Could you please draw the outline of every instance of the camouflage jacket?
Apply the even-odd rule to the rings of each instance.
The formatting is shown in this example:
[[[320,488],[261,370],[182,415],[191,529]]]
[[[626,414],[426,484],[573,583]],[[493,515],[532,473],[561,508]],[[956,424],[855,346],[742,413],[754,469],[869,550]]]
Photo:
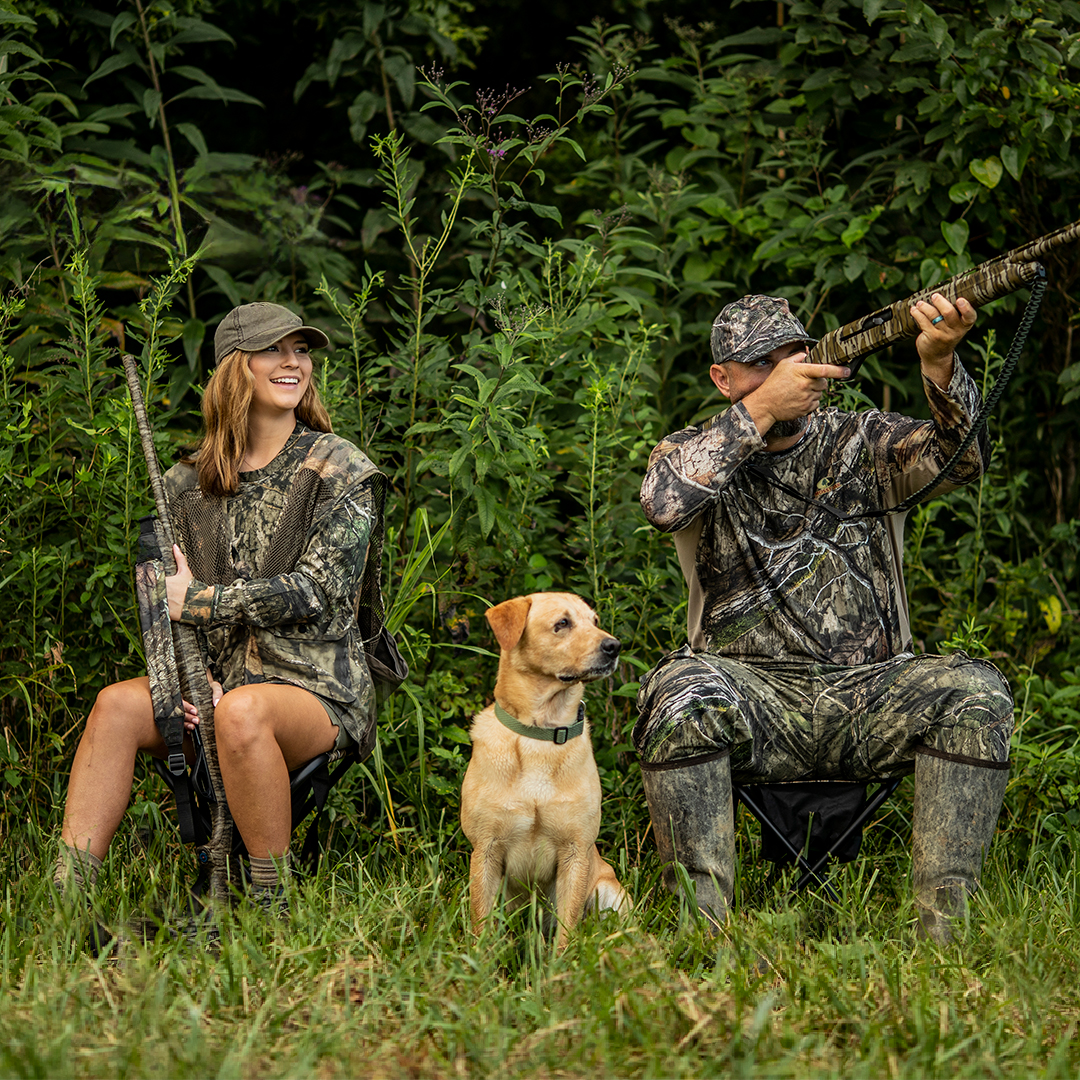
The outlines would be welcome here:
[[[376,486],[383,478],[371,461],[347,440],[298,425],[283,450],[263,469],[242,473],[235,496],[207,497],[198,486],[195,466],[179,462],[164,477],[176,536],[195,577],[188,589],[181,620],[200,629],[208,665],[226,691],[247,683],[267,681],[298,685],[331,702],[349,733],[360,743],[375,718],[375,698],[357,618],[357,603],[373,529],[380,526]]]
[[[957,362],[947,391],[923,379],[933,420],[923,421],[875,410],[854,413],[828,409],[812,413],[800,442],[786,451],[770,453],[744,405],[737,404],[703,424],[668,436],[653,451],[640,494],[648,521],[661,530],[674,533],[679,560],[689,587],[688,632],[691,647],[742,660],[791,660],[847,665],[879,662],[910,648],[910,633],[902,570],[903,517],[844,520],[820,508],[826,503],[847,515],[894,506],[938,473],[969,429],[981,399],[974,383]],[[985,435],[981,435],[951,474],[958,484],[980,476],[989,457]],[[750,462],[804,496],[803,502],[745,468]]]

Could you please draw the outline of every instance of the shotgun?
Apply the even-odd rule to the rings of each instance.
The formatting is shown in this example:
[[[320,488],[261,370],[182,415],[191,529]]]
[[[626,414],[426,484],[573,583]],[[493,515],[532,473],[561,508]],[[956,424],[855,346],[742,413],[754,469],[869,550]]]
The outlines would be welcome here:
[[[918,292],[889,306],[829,332],[811,348],[807,362],[849,366],[853,379],[866,356],[893,342],[917,336],[921,331],[910,314],[910,308],[920,300],[929,300],[933,293],[940,293],[954,304],[958,297],[964,297],[976,308],[1032,284],[1037,278],[1045,277],[1045,270],[1039,260],[1050,252],[1080,239],[1080,220],[981,264],[938,285]]]
[[[190,808],[190,785],[183,749],[183,699],[195,705],[200,721],[194,740],[201,745],[212,794],[211,830],[207,841],[196,849],[199,866],[209,871],[210,897],[223,902],[228,896],[228,860],[232,839],[232,821],[225,798],[216,751],[212,694],[195,628],[169,620],[164,576],[177,572],[173,551],[174,535],[161,471],[153,441],[135,359],[124,354],[123,362],[157,515],[142,521],[139,562],[136,569],[136,589],[156,725],[166,744],[182,839],[192,843],[195,837]]]

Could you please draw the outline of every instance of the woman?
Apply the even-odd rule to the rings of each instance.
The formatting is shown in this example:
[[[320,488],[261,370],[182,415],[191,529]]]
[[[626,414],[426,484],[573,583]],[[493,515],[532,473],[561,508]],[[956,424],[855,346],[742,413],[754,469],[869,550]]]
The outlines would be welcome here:
[[[375,696],[356,613],[362,591],[375,632],[382,628],[378,557],[382,535],[382,475],[356,447],[331,433],[331,423],[312,381],[311,348],[327,346],[327,336],[278,304],[251,303],[232,310],[214,335],[216,367],[202,399],[205,434],[197,450],[168,471],[165,481],[176,537],[177,573],[166,579],[170,619],[200,628],[213,690],[216,743],[227,802],[249,853],[254,895],[267,912],[283,907],[284,875],[288,873],[291,808],[288,772],[330,748],[355,742],[365,754],[374,743]],[[137,751],[165,756],[165,745],[155,725],[147,677],[109,685],[97,697],[75,756],[69,783],[56,881],[67,889],[91,886],[129,801]],[[185,728],[191,732],[200,721],[193,706],[185,702]]]

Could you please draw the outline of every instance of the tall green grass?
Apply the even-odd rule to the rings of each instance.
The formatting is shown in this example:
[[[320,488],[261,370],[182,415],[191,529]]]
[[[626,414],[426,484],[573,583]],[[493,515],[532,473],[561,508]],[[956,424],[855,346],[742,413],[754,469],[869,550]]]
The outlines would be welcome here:
[[[837,904],[811,893],[786,897],[787,878],[770,887],[744,824],[741,828],[740,910],[721,937],[710,940],[660,887],[654,859],[620,871],[637,904],[630,918],[590,919],[561,956],[540,936],[536,910],[500,919],[476,942],[468,930],[466,853],[448,844],[381,861],[329,855],[315,876],[297,884],[290,925],[269,927],[242,903],[223,916],[220,952],[180,945],[162,931],[146,943],[129,939],[109,955],[94,959],[81,948],[87,922],[58,907],[48,885],[48,848],[28,832],[13,838],[4,851],[6,890],[0,915],[0,1073],[6,1076],[387,1076],[899,1077],[1076,1076],[1078,1071],[1080,873],[1076,832],[1030,847],[1032,836],[998,838],[962,943],[943,950],[915,940],[906,838],[872,829],[864,857],[836,872]],[[130,826],[118,837],[94,902],[94,915],[118,927],[153,910],[182,911],[183,887],[174,845],[157,838],[147,852]]]

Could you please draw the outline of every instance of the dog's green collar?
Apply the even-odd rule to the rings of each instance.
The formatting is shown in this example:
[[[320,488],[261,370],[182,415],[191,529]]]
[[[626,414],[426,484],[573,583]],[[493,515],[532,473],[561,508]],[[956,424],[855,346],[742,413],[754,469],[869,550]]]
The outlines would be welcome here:
[[[496,700],[494,707],[496,716],[503,725],[518,735],[537,740],[551,742],[557,745],[563,745],[569,740],[577,737],[583,733],[585,724],[583,702],[579,704],[577,721],[568,727],[542,728],[522,724],[503,709]]]

